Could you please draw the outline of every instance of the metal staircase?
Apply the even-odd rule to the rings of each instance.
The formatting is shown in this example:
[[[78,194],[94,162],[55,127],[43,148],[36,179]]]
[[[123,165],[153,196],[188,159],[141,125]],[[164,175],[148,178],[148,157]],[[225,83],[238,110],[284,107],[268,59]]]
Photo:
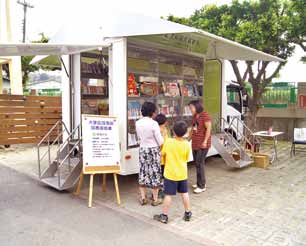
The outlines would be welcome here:
[[[245,124],[245,123],[238,118],[234,118],[229,122],[224,119],[225,118],[220,118],[217,123],[216,133],[212,135],[212,143],[214,147],[225,161],[227,165],[233,168],[242,168],[251,165],[253,162],[252,155],[253,157],[253,143],[252,139],[253,137],[252,132]],[[246,147],[249,146],[251,150]]]
[[[82,157],[81,134],[80,125],[78,126],[70,132],[68,130],[64,122],[58,121],[37,145],[38,161],[38,172],[41,182],[58,190],[65,190],[73,187],[78,180],[82,170]]]

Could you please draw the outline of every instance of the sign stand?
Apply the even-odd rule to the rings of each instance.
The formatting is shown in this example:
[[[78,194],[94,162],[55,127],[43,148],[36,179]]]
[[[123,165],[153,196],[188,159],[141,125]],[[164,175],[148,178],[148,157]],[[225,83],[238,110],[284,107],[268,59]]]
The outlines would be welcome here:
[[[90,208],[92,207],[93,193],[93,185],[94,177],[95,173],[92,173],[93,174],[90,174],[89,194],[88,201],[88,207]],[[119,187],[117,177],[117,173],[113,173],[114,182],[116,194],[117,204],[120,205],[121,203]],[[76,192],[73,194],[78,195],[79,195],[83,184],[84,176],[85,174],[82,172],[79,180]],[[107,173],[103,173],[102,180],[102,192],[106,192],[106,179]],[[98,173],[96,173],[96,174],[100,174]]]
[[[118,205],[122,204],[121,203],[118,182],[117,175],[120,171],[120,157],[119,134],[118,123],[115,117],[96,115],[82,115],[82,127],[83,149],[83,168],[75,194],[79,196],[85,175],[90,175],[89,193],[88,202],[88,207],[92,207],[94,183],[94,174],[102,174],[102,192],[106,192],[106,174],[113,174],[116,196]]]

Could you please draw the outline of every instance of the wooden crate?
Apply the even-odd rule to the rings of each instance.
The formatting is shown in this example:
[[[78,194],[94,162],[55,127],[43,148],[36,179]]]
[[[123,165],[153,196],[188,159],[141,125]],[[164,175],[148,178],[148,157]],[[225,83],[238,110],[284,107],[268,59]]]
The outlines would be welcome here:
[[[269,155],[257,153],[254,156],[254,161],[253,166],[255,167],[262,168],[266,169],[269,165]]]

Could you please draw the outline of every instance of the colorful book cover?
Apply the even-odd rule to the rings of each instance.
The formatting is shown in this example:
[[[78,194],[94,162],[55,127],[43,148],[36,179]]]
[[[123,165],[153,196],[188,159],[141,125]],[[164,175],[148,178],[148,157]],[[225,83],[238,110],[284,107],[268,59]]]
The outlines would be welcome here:
[[[166,83],[165,81],[163,85],[164,89],[164,95],[167,96],[172,97],[176,97],[180,96],[180,92],[179,88],[178,83]]]

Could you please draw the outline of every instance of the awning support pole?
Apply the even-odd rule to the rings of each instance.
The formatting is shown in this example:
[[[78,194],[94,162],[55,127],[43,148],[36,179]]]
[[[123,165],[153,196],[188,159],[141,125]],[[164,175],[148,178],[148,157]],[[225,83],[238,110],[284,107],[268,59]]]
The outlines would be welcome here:
[[[60,60],[62,65],[63,65],[65,72],[68,78],[70,79],[70,75],[69,74],[66,66],[61,56],[60,55]]]

